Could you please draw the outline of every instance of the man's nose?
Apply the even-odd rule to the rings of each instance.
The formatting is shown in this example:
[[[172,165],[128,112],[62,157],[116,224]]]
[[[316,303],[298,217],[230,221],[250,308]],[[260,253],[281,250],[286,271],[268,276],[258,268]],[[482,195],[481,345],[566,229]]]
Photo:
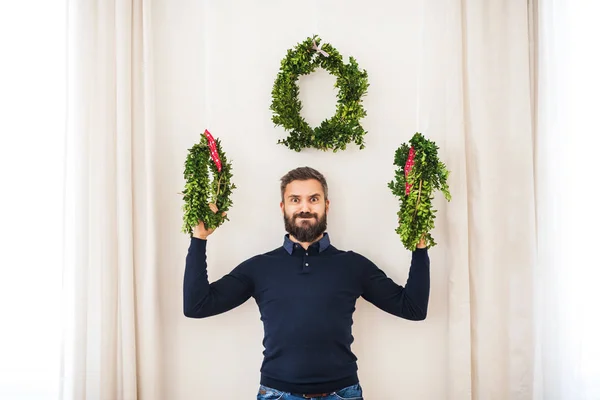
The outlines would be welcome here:
[[[307,201],[303,201],[301,205],[301,211],[304,212],[309,212],[310,210],[310,203]]]

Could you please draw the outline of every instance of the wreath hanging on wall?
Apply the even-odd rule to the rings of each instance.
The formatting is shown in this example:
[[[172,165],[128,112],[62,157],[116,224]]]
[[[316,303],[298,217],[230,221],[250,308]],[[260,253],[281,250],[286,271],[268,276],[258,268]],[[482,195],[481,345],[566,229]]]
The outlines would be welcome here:
[[[438,159],[438,146],[432,141],[428,140],[420,133],[416,133],[409,142],[401,145],[395,152],[394,164],[399,168],[395,171],[395,180],[387,184],[393,194],[399,197],[401,205],[398,213],[399,225],[396,229],[401,238],[403,245],[409,250],[414,251],[423,236],[428,247],[434,247],[436,243],[430,232],[434,227],[435,213],[438,211],[432,208],[433,190],[441,190],[447,201],[451,200],[447,179],[449,174],[445,164]]]
[[[207,229],[219,227],[228,219],[226,213],[233,204],[230,198],[232,191],[237,187],[231,182],[232,174],[232,168],[223,151],[219,139],[215,140],[207,129],[199,142],[190,148],[185,162],[184,177],[186,181],[185,188],[182,193],[184,202],[183,208],[184,214],[182,231],[191,235],[199,221],[203,221]],[[217,214],[208,204],[216,204]]]
[[[305,148],[314,148],[325,151],[330,149],[334,151],[345,150],[347,145],[352,142],[356,143],[360,149],[364,148],[364,137],[366,133],[359,121],[367,115],[361,100],[368,89],[367,72],[360,69],[355,59],[349,56],[349,63],[344,63],[341,54],[328,43],[323,43],[317,35],[306,39],[294,48],[287,51],[287,55],[281,62],[281,66],[272,90],[272,103],[270,108],[273,113],[272,120],[275,126],[282,126],[289,134],[287,138],[279,140],[278,143],[298,152]],[[302,105],[298,97],[299,91],[297,81],[300,76],[309,74],[315,71],[317,67],[321,67],[337,78],[335,86],[338,90],[336,112],[333,117],[325,120],[317,127],[313,129],[300,114]]]

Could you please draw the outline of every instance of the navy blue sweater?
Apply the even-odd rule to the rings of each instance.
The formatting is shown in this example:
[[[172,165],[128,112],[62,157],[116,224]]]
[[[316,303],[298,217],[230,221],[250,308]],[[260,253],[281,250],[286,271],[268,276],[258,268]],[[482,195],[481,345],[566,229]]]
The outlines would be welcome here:
[[[404,287],[397,285],[381,270],[365,257],[351,251],[340,251],[330,244],[329,237],[326,233],[323,238],[306,250],[290,241],[286,234],[284,245],[270,252],[248,259],[222,278],[209,284],[207,275],[206,240],[192,238],[187,255],[184,282],[184,313],[187,317],[202,318],[222,313],[241,305],[251,297],[256,300],[264,326],[264,358],[261,369],[261,384],[286,392],[299,393],[316,393],[331,392],[358,383],[356,356],[351,352],[353,315],[357,298],[361,296],[379,308],[396,316],[412,320],[421,320],[426,317],[430,286],[429,257],[426,249],[418,249],[412,253],[412,260],[407,282]]]

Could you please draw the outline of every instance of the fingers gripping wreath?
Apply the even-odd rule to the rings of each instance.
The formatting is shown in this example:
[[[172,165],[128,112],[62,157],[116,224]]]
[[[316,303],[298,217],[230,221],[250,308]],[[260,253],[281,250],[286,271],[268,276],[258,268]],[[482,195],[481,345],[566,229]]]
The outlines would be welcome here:
[[[366,133],[359,121],[367,115],[361,100],[368,89],[367,72],[359,68],[355,59],[351,56],[348,63],[344,63],[341,54],[328,43],[322,43],[318,36],[305,39],[293,49],[288,50],[286,57],[281,61],[281,66],[272,90],[272,103],[270,108],[273,113],[272,120],[275,126],[282,126],[289,134],[287,138],[277,142],[297,152],[304,148],[315,148],[325,151],[330,149],[334,151],[345,150],[348,143],[355,142],[361,149],[365,148],[364,137]],[[299,91],[297,80],[302,75],[307,75],[315,71],[319,66],[338,78],[334,86],[338,89],[336,112],[334,116],[325,120],[317,127],[313,129],[300,114],[302,105],[298,97]]]
[[[205,130],[200,142],[190,148],[185,162],[184,177],[186,182],[183,192],[183,200],[184,222],[182,231],[191,235],[199,221],[203,221],[207,229],[219,227],[228,219],[226,213],[233,204],[230,197],[235,185],[231,182],[232,174],[231,164],[227,160],[226,155],[222,150],[219,138],[215,141],[209,131]],[[212,212],[209,203],[214,203],[219,211],[218,213]]]

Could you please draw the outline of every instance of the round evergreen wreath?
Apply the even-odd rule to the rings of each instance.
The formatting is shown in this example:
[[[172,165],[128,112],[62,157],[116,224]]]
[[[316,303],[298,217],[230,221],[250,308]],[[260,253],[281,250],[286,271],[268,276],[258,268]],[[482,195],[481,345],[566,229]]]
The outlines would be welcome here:
[[[184,222],[182,231],[191,235],[199,221],[203,221],[207,229],[218,227],[229,219],[225,214],[233,204],[230,198],[232,191],[237,187],[231,182],[232,174],[231,164],[227,160],[226,155],[222,150],[220,140],[214,140],[208,131],[204,132],[199,142],[190,148],[185,162],[184,177],[186,181],[185,188],[182,193],[184,202],[183,208],[184,214],[183,218]],[[214,203],[219,211],[217,214],[209,208],[209,203]]]
[[[441,190],[447,201],[451,200],[447,179],[449,174],[445,164],[439,161],[437,152],[439,148],[433,141],[427,140],[421,133],[416,133],[411,139],[408,144],[404,143],[396,150],[394,163],[398,168],[395,172],[395,180],[387,184],[393,194],[399,197],[401,205],[398,213],[399,223],[396,232],[400,235],[403,245],[410,250],[415,250],[418,243],[424,237],[429,248],[437,244],[430,232],[434,227],[434,223],[436,210],[432,208],[433,193],[434,189]]]
[[[367,71],[359,69],[357,62],[353,57],[349,57],[349,63],[344,63],[341,54],[328,43],[321,44],[321,39],[316,35],[307,39],[287,51],[287,55],[281,62],[281,66],[272,90],[272,103],[270,108],[273,113],[272,120],[275,126],[282,126],[290,135],[277,143],[299,152],[303,148],[314,148],[322,150],[345,150],[347,143],[355,142],[361,149],[365,148],[363,137],[366,133],[359,121],[367,115],[362,103],[362,97],[366,94],[368,86]],[[319,66],[338,78],[334,86],[338,89],[336,112],[333,117],[325,120],[313,130],[300,114],[302,105],[298,97],[299,93],[297,81],[300,76],[309,74],[315,71]]]

